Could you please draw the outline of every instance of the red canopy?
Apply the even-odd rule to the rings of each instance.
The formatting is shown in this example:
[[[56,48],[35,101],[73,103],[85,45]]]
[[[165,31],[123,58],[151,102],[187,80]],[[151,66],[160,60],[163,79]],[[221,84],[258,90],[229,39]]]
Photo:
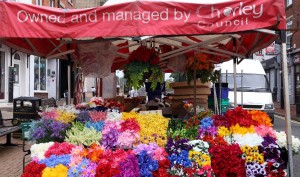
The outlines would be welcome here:
[[[127,52],[120,49],[128,48],[129,53],[139,45],[133,40],[141,40],[151,42],[158,46],[164,44],[173,46],[174,50],[161,54],[161,66],[167,68],[169,59],[192,50],[198,50],[216,55],[215,61],[220,62],[228,60],[234,56],[244,58],[265,47],[275,40],[277,36],[273,30],[285,29],[285,8],[283,0],[246,0],[242,1],[232,0],[212,0],[209,4],[200,2],[179,0],[165,1],[136,1],[85,9],[61,9],[31,5],[14,2],[5,2],[0,0],[0,42],[11,47],[23,52],[49,58],[66,58],[66,54],[72,53],[79,61],[81,54],[76,54],[79,50],[81,43],[90,43],[108,41],[117,48],[113,58],[118,57],[113,64],[115,70],[125,62],[120,57],[126,60],[128,56]],[[127,47],[123,45],[128,41]]]

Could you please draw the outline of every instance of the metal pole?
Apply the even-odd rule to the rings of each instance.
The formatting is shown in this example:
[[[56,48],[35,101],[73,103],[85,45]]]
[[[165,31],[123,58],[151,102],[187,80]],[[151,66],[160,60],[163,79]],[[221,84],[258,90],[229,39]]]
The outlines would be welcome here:
[[[241,105],[243,108],[243,70],[241,70]]]
[[[193,68],[194,68],[193,76],[194,78],[193,77],[194,81],[194,116],[196,116],[196,56],[194,56]]]
[[[292,138],[291,123],[290,104],[289,96],[288,77],[287,57],[286,48],[286,35],[285,31],[281,31],[282,51],[282,67],[283,77],[284,95],[285,111],[286,131],[286,137],[288,153],[288,171],[289,177],[293,177],[293,165],[292,146]]]
[[[220,73],[219,86],[219,103],[218,101],[219,105],[220,115],[222,114],[222,73],[221,75]],[[221,69],[220,72],[221,73]]]
[[[68,97],[67,95],[68,99],[68,104],[71,104],[71,66],[69,62],[68,67]]]
[[[237,58],[234,58],[233,61],[233,67],[234,73],[233,77],[234,81],[234,107],[237,107],[237,96],[236,81],[236,68]]]

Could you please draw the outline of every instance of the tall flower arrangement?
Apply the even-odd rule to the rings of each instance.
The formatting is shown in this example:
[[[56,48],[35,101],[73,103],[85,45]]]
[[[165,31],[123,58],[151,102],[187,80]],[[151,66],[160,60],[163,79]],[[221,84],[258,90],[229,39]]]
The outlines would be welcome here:
[[[124,70],[124,77],[125,79],[126,77],[128,86],[132,86],[135,90],[143,86],[145,80],[145,76],[148,75],[148,81],[152,83],[151,88],[154,89],[156,88],[158,82],[162,83],[163,81],[163,74],[159,66],[158,65],[159,61],[159,57],[157,53],[154,48],[149,48],[146,46],[141,45],[140,47],[139,47],[129,55],[128,59],[129,63],[126,66]]]

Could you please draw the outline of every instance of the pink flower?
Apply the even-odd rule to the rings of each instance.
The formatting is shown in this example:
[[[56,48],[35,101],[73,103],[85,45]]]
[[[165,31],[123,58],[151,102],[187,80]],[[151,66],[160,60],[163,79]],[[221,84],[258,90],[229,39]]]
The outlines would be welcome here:
[[[128,130],[127,130],[124,132],[120,133],[119,137],[118,135],[117,145],[121,148],[132,148],[135,142],[139,139],[139,135],[136,133],[132,131]]]
[[[159,161],[167,159],[168,154],[166,152],[164,148],[160,147],[158,147],[154,152],[153,159]]]
[[[121,129],[121,125],[122,121],[105,121],[105,123],[104,127],[102,131],[102,134],[107,134],[109,133],[111,129],[119,130]]]
[[[255,128],[255,130],[259,136],[264,137],[268,135],[271,137],[276,139],[276,134],[272,127],[267,126],[263,125],[259,125],[261,126],[257,126],[253,127]]]
[[[59,115],[57,111],[56,110],[52,110],[52,111],[40,113],[42,114],[40,115],[46,119],[52,119],[56,120],[57,119]]]
[[[107,116],[107,112],[102,112],[94,111],[90,111],[89,113],[93,122],[97,122],[106,120]]]

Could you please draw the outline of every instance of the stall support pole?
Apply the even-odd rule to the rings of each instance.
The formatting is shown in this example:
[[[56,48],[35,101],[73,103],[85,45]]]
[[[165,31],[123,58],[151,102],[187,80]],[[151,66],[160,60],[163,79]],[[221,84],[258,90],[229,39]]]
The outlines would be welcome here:
[[[283,78],[284,94],[285,112],[286,132],[286,137],[288,152],[288,175],[289,177],[293,177],[293,165],[292,146],[292,138],[291,123],[290,104],[289,96],[288,77],[287,57],[286,48],[286,35],[285,31],[281,31],[281,36],[282,48],[282,66]]]
[[[196,57],[194,57],[193,67],[194,69],[193,75],[194,79],[193,77],[194,83],[194,115],[195,117],[197,113],[196,110],[196,106],[197,108],[196,103],[197,105],[196,100]]]
[[[233,61],[233,65],[234,77],[233,75],[234,83],[234,107],[237,107],[237,91],[236,86],[237,88],[236,79],[236,68],[237,58],[234,58]]]
[[[71,104],[71,66],[72,65],[68,64],[68,104]]]
[[[71,89],[71,58],[70,54],[67,55],[68,61],[67,73],[68,71],[67,75],[68,73],[68,93],[67,97],[68,103],[66,104],[71,104],[71,94],[72,96]],[[68,48],[70,48],[70,44],[68,44]]]

